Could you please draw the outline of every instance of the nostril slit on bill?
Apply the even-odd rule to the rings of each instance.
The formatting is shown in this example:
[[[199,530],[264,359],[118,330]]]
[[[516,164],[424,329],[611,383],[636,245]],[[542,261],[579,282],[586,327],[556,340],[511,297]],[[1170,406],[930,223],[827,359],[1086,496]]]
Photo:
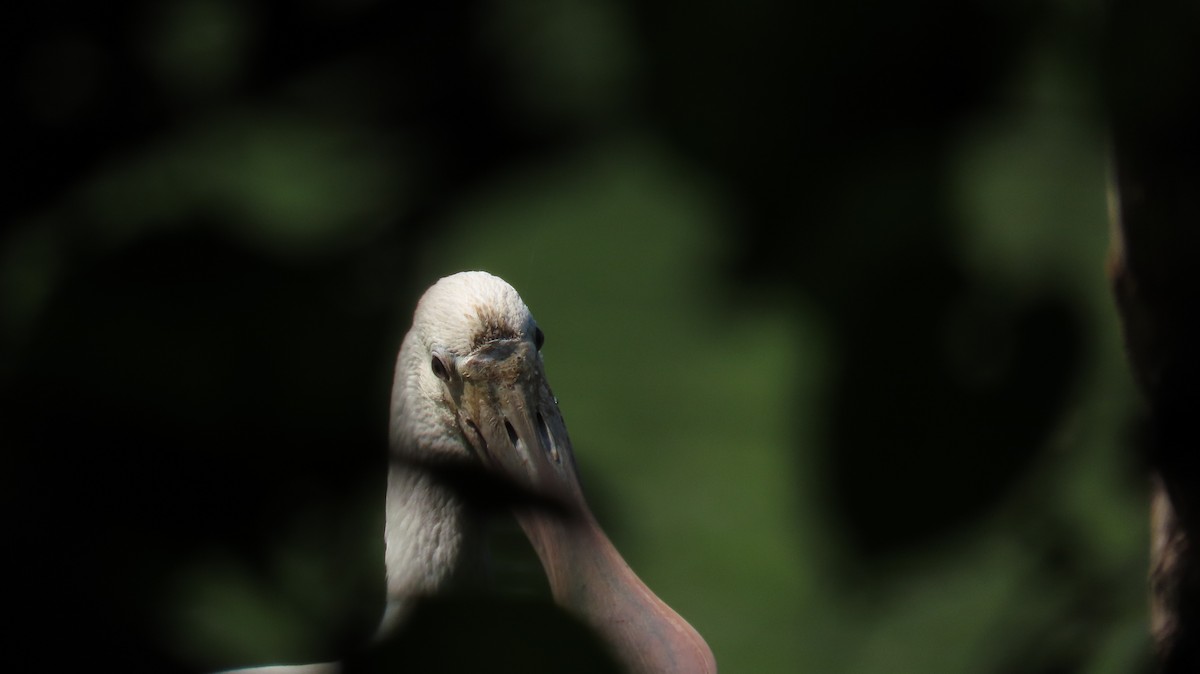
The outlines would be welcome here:
[[[539,411],[536,415],[539,436],[543,446],[553,461],[557,463],[560,461],[559,453],[550,435],[542,413]]]
[[[511,444],[515,447],[518,443],[519,437],[511,423],[505,418],[504,424]]]

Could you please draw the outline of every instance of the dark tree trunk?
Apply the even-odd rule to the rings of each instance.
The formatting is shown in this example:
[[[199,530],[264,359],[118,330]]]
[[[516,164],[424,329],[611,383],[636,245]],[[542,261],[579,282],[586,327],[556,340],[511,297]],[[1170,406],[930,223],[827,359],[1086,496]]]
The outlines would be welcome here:
[[[1154,640],[1162,672],[1199,672],[1200,662],[1196,641],[1200,634],[1200,565],[1195,545],[1200,535],[1200,141],[1200,11],[1192,4],[1163,1],[1138,2],[1121,0],[1112,4],[1109,20],[1106,73],[1113,137],[1111,277],[1128,353],[1135,377],[1148,402],[1151,429],[1148,458],[1152,472],[1151,617]]]

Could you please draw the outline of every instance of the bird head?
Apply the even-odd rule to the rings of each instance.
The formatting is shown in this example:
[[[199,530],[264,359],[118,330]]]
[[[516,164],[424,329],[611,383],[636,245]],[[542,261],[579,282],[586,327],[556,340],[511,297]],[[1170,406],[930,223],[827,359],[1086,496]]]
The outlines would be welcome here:
[[[418,447],[480,461],[484,467],[524,489],[565,504],[581,498],[571,445],[558,405],[546,379],[541,351],[545,336],[515,289],[505,281],[485,272],[462,272],[439,280],[420,298],[405,349],[411,362],[399,370],[408,380],[396,384],[407,387],[408,398],[416,396],[426,414],[413,415],[413,409],[393,411],[411,417],[422,419],[414,431],[424,437],[415,442],[393,437],[402,448]]]

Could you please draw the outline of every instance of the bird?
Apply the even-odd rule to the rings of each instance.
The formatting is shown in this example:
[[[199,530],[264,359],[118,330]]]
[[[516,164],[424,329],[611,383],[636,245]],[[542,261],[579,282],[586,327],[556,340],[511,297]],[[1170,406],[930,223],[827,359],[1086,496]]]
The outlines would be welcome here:
[[[542,564],[555,603],[594,629],[619,664],[633,674],[703,674],[717,671],[716,658],[701,635],[642,582],[617,551],[589,508],[581,488],[575,456],[556,398],[547,382],[541,350],[546,336],[517,291],[506,281],[485,271],[466,271],[441,278],[421,296],[396,360],[389,419],[389,464],[385,501],[385,559],[387,602],[377,635],[381,639],[398,628],[420,598],[437,595],[475,567],[473,534],[480,524],[463,485],[446,478],[447,468],[479,469],[495,484],[513,486],[512,512]],[[236,671],[301,673],[337,671],[335,663]]]

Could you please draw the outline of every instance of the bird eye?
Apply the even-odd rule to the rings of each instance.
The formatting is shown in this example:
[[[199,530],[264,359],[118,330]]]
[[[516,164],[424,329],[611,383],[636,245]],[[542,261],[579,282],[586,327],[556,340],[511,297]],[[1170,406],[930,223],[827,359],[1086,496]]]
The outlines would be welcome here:
[[[431,361],[431,368],[436,377],[445,382],[449,380],[449,370],[446,364],[440,356],[436,354],[434,354]]]
[[[536,348],[540,351],[545,341],[545,337],[543,331],[539,328],[535,328],[535,332],[534,339]]]

